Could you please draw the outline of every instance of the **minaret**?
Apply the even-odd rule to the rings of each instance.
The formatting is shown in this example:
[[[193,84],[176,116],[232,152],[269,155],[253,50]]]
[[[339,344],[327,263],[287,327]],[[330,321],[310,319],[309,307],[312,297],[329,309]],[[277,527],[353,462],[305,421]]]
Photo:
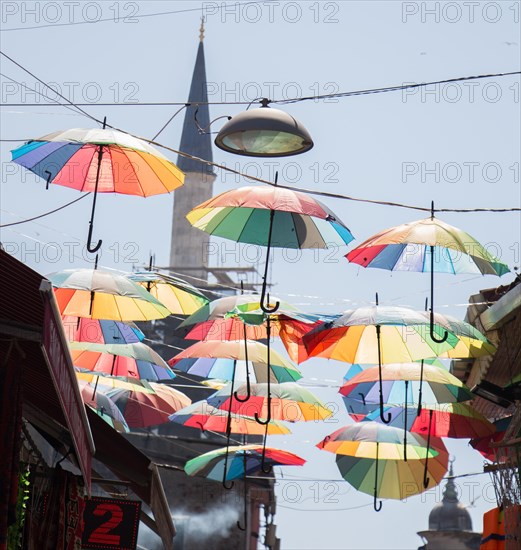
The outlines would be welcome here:
[[[212,196],[215,177],[212,167],[186,157],[179,155],[177,165],[186,175],[184,186],[175,191],[174,200],[170,262],[172,270],[201,279],[207,280],[208,253],[209,235],[192,227],[185,217],[191,209]],[[210,120],[208,102],[204,49],[204,17],[201,22],[198,50],[188,100],[190,106],[186,109],[180,145],[180,151],[209,161],[213,161],[211,137],[209,131]],[[187,280],[198,285],[198,281]]]

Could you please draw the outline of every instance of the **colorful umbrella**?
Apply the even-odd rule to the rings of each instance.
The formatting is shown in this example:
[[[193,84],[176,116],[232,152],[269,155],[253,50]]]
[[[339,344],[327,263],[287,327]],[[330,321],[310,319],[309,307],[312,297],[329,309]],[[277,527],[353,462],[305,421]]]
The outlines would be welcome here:
[[[254,418],[237,414],[233,414],[230,418],[227,412],[216,408],[204,401],[199,401],[177,412],[169,417],[170,421],[190,427],[197,428],[206,431],[225,433],[228,431],[228,422],[230,422],[230,433],[238,434],[257,435],[261,435],[265,433],[266,427],[268,435],[289,434],[290,430],[280,422],[271,420],[265,427],[256,422]]]
[[[440,340],[433,327],[435,323],[433,299],[434,289],[434,272],[453,273],[475,273],[501,275],[509,272],[509,267],[493,256],[469,234],[434,217],[434,203],[431,204],[431,217],[387,229],[370,238],[347,254],[347,259],[364,267],[375,267],[390,270],[400,271],[431,272],[431,295],[430,299],[431,315],[431,338],[436,341]],[[446,331],[440,341],[446,338]]]
[[[78,342],[69,343],[74,366],[97,372],[103,372],[115,376],[123,376],[154,381],[175,378],[175,374],[164,360],[151,348],[143,343],[131,344],[119,344],[109,345]]]
[[[508,416],[494,422],[493,424],[495,428],[496,432],[482,437],[474,438],[468,443],[489,461],[497,461],[497,448],[491,446],[492,443],[497,443],[503,440],[503,439],[512,419],[512,416]]]
[[[322,440],[316,447],[337,454],[337,463],[344,479],[358,489],[369,494],[373,494],[375,511],[380,511],[382,503],[377,504],[377,497],[388,498],[403,498],[420,492],[439,483],[447,469],[448,455],[442,441],[435,438],[432,448],[420,434],[409,434],[408,453],[410,460],[406,462],[401,461],[404,430],[372,422],[363,422],[339,429]],[[423,489],[421,481],[424,468],[430,458],[429,478],[424,478]]]
[[[181,323],[177,329],[190,329],[185,336],[186,339],[201,340],[237,340],[244,339],[246,333],[246,339],[257,340],[266,338],[266,315],[261,308],[261,296],[256,294],[242,294],[231,296],[226,296],[212,301],[201,307]],[[277,315],[271,315],[271,334],[276,337],[285,322],[293,322],[307,324],[314,324],[317,317],[305,314],[289,303],[272,296],[268,307],[272,307],[278,302]]]
[[[148,427],[164,423],[169,420],[169,416],[191,404],[191,400],[183,393],[175,389],[159,384],[150,384],[156,393],[150,393],[136,392],[123,389],[116,389],[108,391],[107,394],[114,402],[122,413],[128,425],[132,428],[141,428]]]
[[[267,363],[267,346],[259,342],[251,341],[226,341],[222,342],[210,340],[196,343],[187,348],[168,361],[169,366],[184,372],[206,378],[214,378],[230,380],[246,381],[247,377],[252,377],[255,382],[266,382],[268,371],[272,382],[278,383],[295,381],[303,377],[293,363],[285,359],[275,351],[271,351],[269,367]]]
[[[78,381],[79,383],[80,394],[84,403],[90,407],[102,418],[115,429],[120,432],[129,432],[129,427],[121,412],[112,399],[108,396],[96,390],[97,388],[86,382]]]
[[[175,277],[152,271],[144,271],[131,274],[127,276],[130,280],[139,284],[149,292],[173,314],[190,315],[206,304],[210,301],[198,290],[195,287],[184,281]]]
[[[351,233],[335,214],[319,201],[303,193],[275,186],[240,187],[221,194],[197,206],[187,214],[188,221],[194,226],[210,234],[239,242],[259,245],[298,249],[309,248],[327,248],[346,245],[353,240]]]
[[[472,407],[465,403],[446,403],[444,404],[432,404],[424,405],[419,416],[416,415],[416,411],[411,406],[405,407],[394,405],[385,405],[384,410],[391,413],[392,419],[390,426],[399,427],[411,432],[419,433],[423,435],[427,434],[430,426],[432,436],[439,437],[462,438],[476,438],[489,436],[494,433],[497,428]],[[371,421],[380,422],[379,411],[373,411],[365,416],[364,421]],[[430,415],[432,409],[432,420]],[[409,414],[406,413],[409,408]]]
[[[100,386],[103,392],[110,389],[124,389],[148,393],[154,393],[154,391],[147,380],[139,380],[135,378],[122,376],[111,376],[110,374],[99,372],[94,373],[87,369],[75,367],[75,372],[78,382],[83,382],[91,384],[96,388]]]
[[[53,273],[47,276],[54,288],[59,309],[62,316],[75,316],[87,318],[123,321],[144,321],[163,318],[171,314],[169,310],[143,288],[122,275],[98,269],[69,269]]]
[[[305,388],[295,383],[289,382],[271,385],[271,405],[268,404],[268,388],[266,383],[252,384],[250,400],[243,402],[239,401],[234,397],[230,400],[231,390],[230,384],[207,399],[208,403],[221,409],[230,409],[232,413],[241,414],[258,418],[267,418],[269,414],[271,418],[292,422],[301,421],[316,421],[328,419],[333,413],[318,397]],[[244,384],[237,389],[236,395],[240,397],[245,395],[247,391],[246,385]]]
[[[383,363],[404,363],[437,356],[457,344],[458,338],[452,333],[448,333],[448,337],[440,342],[433,340],[429,333],[429,321],[419,312],[407,308],[378,306],[378,295],[376,295],[376,306],[348,310],[334,321],[317,327],[303,337],[303,342],[309,356],[318,356],[347,362],[353,364],[377,364],[380,371]],[[383,417],[383,402],[382,379],[380,375],[380,408],[383,422],[390,423],[390,417]],[[434,330],[440,332],[444,329],[434,324]]]
[[[387,364],[380,367],[374,367],[364,370],[344,384],[339,391],[342,395],[368,403],[378,404],[380,400],[379,387],[380,373],[381,375],[384,403],[396,405],[419,403],[413,396],[419,394],[419,387],[421,375],[421,368],[419,363],[400,363],[398,364]],[[426,364],[423,368],[424,389],[422,395],[424,402],[431,404],[453,403],[471,400],[474,396],[470,391],[461,381],[444,369]]]
[[[93,319],[70,316],[64,316],[62,320],[66,336],[68,341],[87,342],[105,344],[124,344],[137,343],[143,340],[145,336],[143,332],[133,323],[126,323],[118,321],[97,319]]]
[[[183,184],[185,176],[176,166],[157,150],[144,141],[122,132],[106,129],[104,120],[103,129],[86,129],[78,128],[55,132],[31,141],[12,151],[12,160],[33,172],[47,181],[47,188],[50,182],[85,192],[93,192],[93,202],[89,230],[87,249],[92,253],[96,252],[102,244],[101,240],[93,247],[91,243],[97,193],[119,193],[143,197],[170,192]]]
[[[246,477],[260,471],[262,459],[262,445],[251,445],[232,446],[213,450],[190,460],[185,464],[185,472],[190,476],[200,476],[219,481],[224,478],[229,481]],[[270,447],[265,449],[265,460],[272,466],[302,466],[306,461],[297,455],[287,451]]]

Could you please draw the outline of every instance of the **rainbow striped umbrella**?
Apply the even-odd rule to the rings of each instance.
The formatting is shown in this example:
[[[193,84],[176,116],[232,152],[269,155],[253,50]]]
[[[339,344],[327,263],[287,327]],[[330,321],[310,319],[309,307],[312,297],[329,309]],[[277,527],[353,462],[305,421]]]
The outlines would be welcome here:
[[[205,401],[199,401],[173,414],[169,418],[170,421],[189,427],[197,428],[206,431],[225,433],[228,431],[233,434],[264,435],[267,429],[268,435],[282,435],[291,433],[289,429],[283,424],[278,421],[272,420],[265,426],[260,424],[252,417],[238,414],[234,414],[230,417],[227,412],[214,407]]]
[[[309,248],[327,248],[346,245],[354,239],[349,230],[332,211],[319,201],[303,193],[275,186],[252,186],[238,188],[221,194],[195,207],[186,217],[193,226],[210,234],[239,242],[259,245],[298,249]]]
[[[395,271],[430,272],[430,314],[431,338],[441,343],[447,338],[449,332],[444,332],[440,340],[433,329],[436,322],[434,318],[434,272],[455,274],[466,273],[491,274],[500,276],[510,271],[508,266],[492,255],[477,241],[469,234],[434,217],[434,203],[432,203],[430,218],[404,224],[387,229],[368,239],[346,255],[347,260],[365,267],[373,267]]]
[[[143,288],[122,275],[96,268],[94,269],[68,269],[53,273],[46,277],[52,282],[61,316],[75,316],[87,318],[123,321],[144,321],[163,318],[171,314],[166,307]]]
[[[58,131],[31,141],[12,151],[12,161],[28,169],[47,181],[47,186],[52,183],[75,189],[82,192],[93,192],[93,202],[87,247],[88,252],[95,253],[101,245],[101,240],[93,248],[91,241],[97,193],[118,193],[145,197],[173,191],[184,183],[184,174],[168,159],[156,149],[144,141],[122,132],[105,128],[105,121],[102,129],[91,129],[77,128]]]
[[[95,372],[100,372],[116,376],[123,376],[154,381],[172,379],[176,376],[165,361],[150,347],[142,343],[132,344],[117,344],[111,345],[80,342],[73,342],[69,344],[74,365]]]
[[[221,409],[229,410],[233,413],[241,414],[258,418],[267,418],[271,411],[271,418],[279,420],[294,422],[299,421],[318,421],[328,419],[333,413],[320,399],[307,389],[295,383],[287,382],[279,384],[272,384],[269,392],[267,383],[252,384],[250,398],[246,401],[240,401],[235,398],[245,396],[247,392],[246,384],[241,385],[230,400],[231,388],[230,384],[207,399],[208,403]]]
[[[402,429],[372,422],[363,422],[342,428],[327,436],[317,445],[318,448],[337,454],[336,462],[342,475],[353,487],[374,497],[374,510],[380,511],[382,504],[377,502],[377,497],[384,498],[402,499],[422,492],[438,484],[446,473],[448,464],[448,454],[441,439],[434,438],[430,445],[420,434],[408,433],[407,453],[411,459],[406,462],[402,460],[404,433]]]
[[[143,332],[132,322],[126,323],[112,320],[83,318],[74,316],[63,316],[62,322],[68,341],[89,342],[103,344],[122,344],[137,343],[143,340],[145,336]]]
[[[229,481],[246,477],[255,473],[261,471],[263,446],[251,444],[252,445],[231,446],[224,448],[216,449],[194,458],[186,462],[184,469],[189,476],[200,476],[219,481],[224,479]],[[266,447],[265,452],[265,462],[271,466],[301,466],[307,461],[293,453],[281,449]]]
[[[196,288],[188,283],[182,280],[172,276],[152,271],[144,271],[130,274],[128,278],[132,281],[139,284],[149,292],[173,314],[186,315],[190,315],[206,304],[210,301]]]
[[[187,348],[168,361],[169,366],[184,372],[206,378],[245,381],[250,378],[255,382],[267,382],[268,371],[272,382],[277,383],[295,381],[303,377],[293,363],[272,350],[270,354],[270,365],[267,364],[267,346],[259,342],[253,341],[220,341],[208,340],[202,342],[198,342]]]

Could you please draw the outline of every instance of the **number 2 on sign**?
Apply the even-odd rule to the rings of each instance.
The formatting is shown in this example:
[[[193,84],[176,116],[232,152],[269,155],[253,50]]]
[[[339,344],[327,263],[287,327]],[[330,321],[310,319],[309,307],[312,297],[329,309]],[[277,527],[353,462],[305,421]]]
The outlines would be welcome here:
[[[97,505],[93,512],[94,516],[103,516],[108,513],[111,516],[103,523],[93,531],[88,540],[89,543],[107,544],[116,545],[120,545],[120,535],[114,535],[109,532],[117,528],[123,519],[123,512],[120,506],[108,503],[103,503]]]

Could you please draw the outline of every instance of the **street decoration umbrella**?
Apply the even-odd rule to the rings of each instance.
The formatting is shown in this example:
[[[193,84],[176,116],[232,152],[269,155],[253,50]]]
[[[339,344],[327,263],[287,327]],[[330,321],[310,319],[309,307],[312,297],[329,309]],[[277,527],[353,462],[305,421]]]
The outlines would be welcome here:
[[[392,412],[392,420],[389,426],[401,427],[405,430],[426,435],[431,428],[431,435],[437,437],[462,438],[479,438],[492,435],[496,430],[495,426],[487,419],[467,403],[445,403],[443,404],[424,404],[420,416],[416,415],[412,404],[405,407],[397,405],[385,405],[385,411]],[[378,411],[372,411],[365,416],[364,421],[380,421]]]
[[[80,392],[83,402],[96,412],[96,413],[115,429],[120,432],[129,432],[129,427],[120,410],[109,396],[96,390],[96,387],[88,383],[82,381],[78,381]]]
[[[110,374],[102,372],[93,372],[87,369],[76,367],[74,367],[76,377],[79,383],[89,383],[96,388],[101,385],[102,391],[113,389],[125,389],[138,392],[155,393],[148,381],[143,379],[141,380],[131,377],[119,376],[111,376]]]
[[[357,375],[341,387],[339,391],[342,395],[353,397],[362,396],[363,403],[371,402],[380,404],[379,416],[384,423],[388,424],[384,415],[385,408],[381,402],[393,404],[404,404],[404,426],[408,426],[408,405],[414,403],[413,392],[419,391],[424,386],[425,393],[424,397],[427,403],[456,403],[471,400],[473,396],[463,383],[447,371],[438,367],[427,365],[419,366],[416,362],[406,364],[393,364],[378,368],[370,368]],[[427,445],[430,443],[434,412],[431,407],[428,411],[428,419],[426,427],[428,432]],[[407,430],[403,430],[404,439],[403,444],[403,458],[407,462],[407,438],[408,434]],[[428,484],[426,459],[424,483]],[[388,412],[387,416],[392,422],[392,415]]]
[[[193,286],[181,279],[154,271],[150,270],[148,271],[136,272],[127,276],[130,280],[139,284],[149,292],[173,314],[190,315],[210,301],[198,290]]]
[[[254,418],[238,414],[234,414],[230,417],[226,411],[216,408],[205,401],[199,401],[173,414],[169,418],[170,421],[186,426],[200,429],[204,431],[223,433],[228,432],[228,423],[230,424],[229,431],[234,434],[259,435],[264,434],[266,428],[256,422]],[[267,425],[267,430],[269,435],[280,435],[289,434],[290,430],[283,424],[278,421],[272,420]]]
[[[243,478],[246,485],[246,476],[251,475],[262,469],[264,459],[271,466],[302,466],[306,461],[297,455],[287,451],[270,447],[265,449],[259,445],[245,445],[228,447],[211,451],[187,461],[184,470],[190,476],[199,476],[216,480],[222,479],[224,484],[228,481]],[[237,521],[238,529],[246,530],[247,520],[247,498],[245,485],[244,490],[244,527]]]
[[[266,383],[251,384],[251,398],[245,402],[237,401],[234,394],[231,399],[230,385],[208,397],[207,402],[212,405],[222,409],[230,408],[232,413],[247,415],[292,422],[301,421],[318,421],[328,419],[333,413],[318,397],[308,390],[296,383],[288,382],[284,383],[271,385],[271,403],[268,407],[268,388]],[[238,397],[245,395],[247,391],[246,385],[242,384],[237,389],[236,393]]]
[[[437,356],[445,351],[454,347],[459,338],[450,331],[446,340],[439,342],[432,339],[429,332],[429,321],[419,312],[404,307],[378,306],[378,295],[376,295],[376,305],[349,310],[335,320],[317,327],[303,337],[303,343],[309,356],[316,356],[343,361],[353,364],[377,364],[381,375],[382,364],[410,362]],[[379,375],[380,403],[380,410],[383,422],[389,423],[391,419],[389,415],[385,417],[383,413],[383,404],[382,377]],[[434,325],[434,330],[441,334],[444,329],[438,325]]]
[[[295,381],[303,377],[293,363],[272,350],[270,356],[270,365],[267,364],[267,346],[259,342],[253,341],[220,341],[208,340],[206,341],[198,342],[187,348],[168,361],[171,367],[186,373],[206,378],[214,378],[228,380],[246,381],[250,377],[256,382],[267,382],[268,373],[272,382],[277,383]]]
[[[320,249],[346,245],[353,240],[352,234],[333,212],[320,202],[303,193],[277,187],[278,172],[273,186],[244,187],[223,193],[204,202],[189,212],[186,217],[193,226],[209,234],[233,240],[237,242],[266,246],[267,249],[261,293],[260,306],[264,313],[270,314],[275,313],[281,304],[277,301],[272,307],[267,292],[269,258],[271,247],[293,248],[293,249],[316,248]],[[264,421],[255,412],[255,419],[262,424],[268,423],[271,417],[270,407],[271,403],[270,378],[267,378],[267,415]],[[266,333],[268,344],[268,357],[267,364],[270,364],[271,319],[269,314],[266,321]]]
[[[487,251],[480,243],[467,233],[434,217],[434,203],[431,203],[431,217],[387,229],[371,237],[346,255],[347,260],[365,267],[373,267],[397,271],[430,272],[431,281],[430,310],[431,338],[441,343],[449,335],[446,331],[440,339],[435,331],[434,306],[434,272],[456,274],[467,273],[491,274],[500,276],[510,271],[507,265],[501,262]]]
[[[201,307],[181,323],[177,328],[187,330],[185,338],[195,340],[235,340],[244,339],[255,340],[266,339],[266,314],[261,307],[261,296],[257,294],[238,294],[240,295],[227,296],[214,300]],[[313,325],[317,320],[317,316],[306,314],[287,302],[271,296],[268,307],[272,308],[278,302],[277,315],[271,315],[271,336],[277,336],[284,325],[290,323]]]
[[[84,318],[73,316],[63,316],[62,322],[66,336],[68,341],[87,342],[105,344],[124,344],[137,343],[144,340],[145,335],[135,324],[130,322],[126,323],[118,321],[109,320]]]
[[[115,376],[127,376],[133,378],[156,381],[175,378],[175,374],[164,360],[151,348],[143,343],[131,344],[97,344],[81,342],[73,342],[69,344],[74,366]]]
[[[163,318],[170,315],[170,311],[142,287],[122,275],[96,268],[94,269],[69,269],[53,273],[47,276],[52,283],[60,312],[62,316],[76,316],[86,318],[122,321],[145,321]]]
[[[184,174],[175,165],[156,149],[144,141],[122,132],[105,128],[105,120],[102,129],[90,129],[76,128],[52,133],[31,141],[12,151],[12,161],[25,167],[47,181],[47,189],[50,182],[84,192],[93,192],[93,199],[87,246],[89,252],[94,253],[100,248],[102,241],[93,246],[92,241],[93,223],[98,193],[119,193],[144,197],[170,192],[182,185],[184,181]]]
[[[191,404],[190,398],[183,393],[173,388],[166,387],[159,384],[153,384],[154,393],[135,392],[123,389],[116,389],[108,391],[107,394],[114,402],[120,410],[128,424],[132,428],[143,428],[163,424],[169,420],[169,416]]]
[[[429,487],[435,486],[440,482],[447,470],[448,454],[445,447],[440,439],[434,438],[431,446],[420,434],[409,434],[408,453],[410,459],[407,463],[402,460],[402,447],[404,438],[402,429],[372,422],[363,422],[342,428],[327,436],[317,444],[317,448],[337,454],[337,464],[343,477],[357,489],[373,495],[375,511],[381,511],[382,503],[377,503],[377,497],[399,499],[422,492]],[[426,486],[421,484],[422,471],[429,458],[429,476]]]
[[[248,340],[269,339],[267,333],[269,324],[270,335],[277,336],[283,331],[288,331],[301,337],[315,326],[321,322],[316,315],[305,314],[289,303],[273,297],[269,300],[268,308],[277,310],[267,314],[262,308],[261,296],[256,294],[247,295],[242,294],[217,299],[202,307],[179,325],[178,329],[185,329],[192,327],[184,338],[202,340]],[[286,338],[284,344],[291,356],[291,345]],[[245,378],[248,388],[250,383],[249,372],[247,369]],[[248,347],[245,343],[245,361],[248,362]],[[290,380],[277,380],[281,382]]]
[[[231,446],[227,449],[223,448],[213,450],[198,456],[186,462],[184,469],[189,476],[199,476],[219,481],[223,478],[228,481],[244,478],[261,470],[262,454],[262,445],[251,444],[247,445]],[[267,447],[265,453],[265,461],[273,466],[300,466],[307,461],[293,453],[278,448]]]
[[[489,461],[495,461],[498,459],[497,454],[497,448],[492,446],[493,443],[497,443],[503,440],[503,439],[512,419],[512,416],[508,416],[493,422],[496,432],[484,436],[471,439],[470,445]]]

